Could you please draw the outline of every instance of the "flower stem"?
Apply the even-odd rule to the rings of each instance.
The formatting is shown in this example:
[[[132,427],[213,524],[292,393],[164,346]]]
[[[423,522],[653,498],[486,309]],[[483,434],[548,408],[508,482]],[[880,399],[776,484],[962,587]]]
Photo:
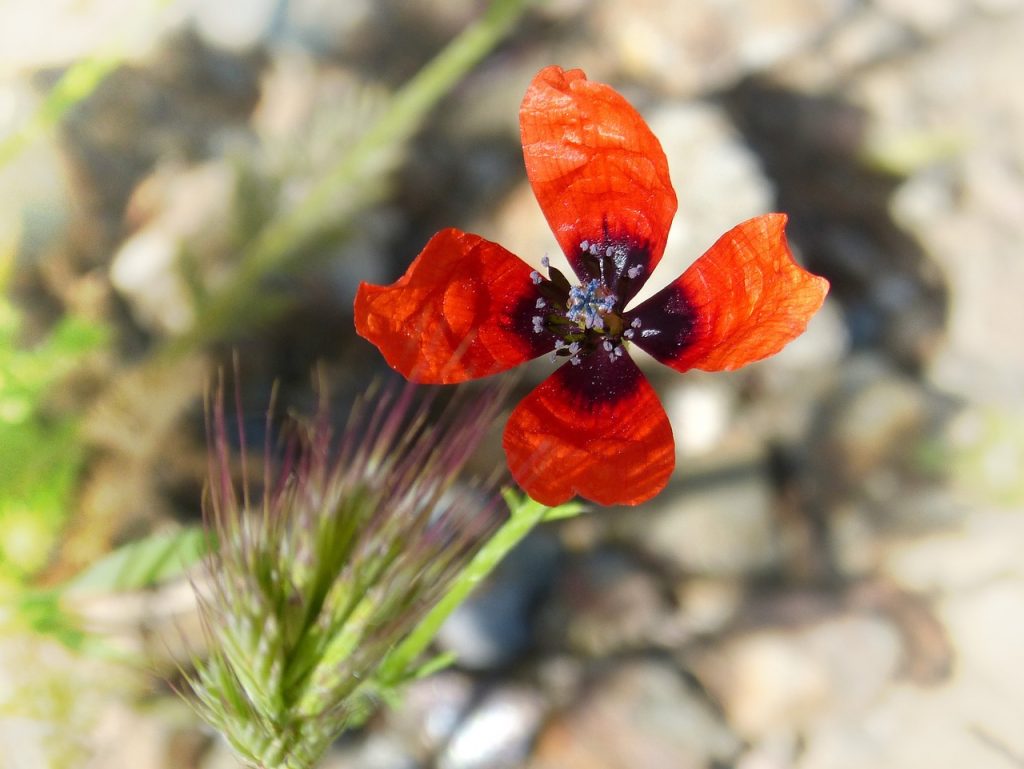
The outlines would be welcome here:
[[[539,523],[546,518],[553,510],[527,497],[506,492],[505,496],[510,508],[510,517],[492,536],[461,573],[444,596],[405,639],[393,649],[379,669],[376,683],[385,688],[398,684],[408,676],[410,666],[425,650],[434,638],[445,620],[492,571],[505,556],[511,550]]]

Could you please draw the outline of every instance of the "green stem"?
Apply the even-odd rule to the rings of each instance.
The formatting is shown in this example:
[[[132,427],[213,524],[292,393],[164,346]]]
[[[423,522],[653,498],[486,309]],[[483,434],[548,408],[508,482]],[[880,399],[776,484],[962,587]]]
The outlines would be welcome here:
[[[428,647],[447,618],[492,571],[505,556],[539,523],[547,517],[551,509],[525,496],[517,502],[510,493],[505,495],[512,509],[510,517],[488,541],[461,573],[448,591],[405,640],[392,650],[379,669],[376,682],[386,688],[400,682],[406,675],[410,666]]]

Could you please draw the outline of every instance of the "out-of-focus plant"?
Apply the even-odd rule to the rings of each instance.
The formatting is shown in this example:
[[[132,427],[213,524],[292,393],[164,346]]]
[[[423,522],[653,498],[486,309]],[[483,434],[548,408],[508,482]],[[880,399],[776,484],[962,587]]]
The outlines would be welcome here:
[[[210,651],[189,680],[201,715],[224,735],[246,763],[264,769],[312,767],[342,729],[362,721],[378,700],[395,692],[400,685],[447,662],[441,658],[423,664],[421,654],[446,616],[522,536],[552,511],[531,501],[510,496],[511,514],[502,527],[503,500],[485,488],[459,485],[457,478],[497,414],[503,394],[494,388],[447,409],[438,421],[428,424],[424,409],[412,407],[413,389],[397,395],[384,394],[356,408],[344,433],[335,442],[325,410],[294,437],[279,464],[266,449],[259,492],[252,492],[245,452],[241,454],[242,489],[235,490],[226,421],[220,399],[214,402],[207,514],[219,547],[211,551],[199,592]],[[579,511],[575,507],[557,511],[561,516]]]
[[[75,316],[65,316],[43,341],[28,348],[21,347],[19,336],[22,315],[6,295],[0,294],[0,595],[22,584],[45,564],[57,536],[69,513],[71,496],[83,457],[82,448],[77,436],[77,422],[74,417],[60,414],[48,408],[48,397],[57,386],[87,354],[102,345],[107,335],[102,326]]]
[[[37,109],[21,128],[0,139],[0,169],[14,159],[34,140],[58,123],[70,109],[87,97],[100,85],[106,76],[122,62],[122,56],[114,54],[106,54],[92,57],[77,63],[69,68],[49,91]]]
[[[180,394],[190,382],[202,381],[202,375],[186,379],[175,375],[185,359],[201,370],[203,351],[210,343],[265,326],[289,307],[290,297],[275,276],[301,270],[335,252],[328,245],[339,242],[355,227],[359,215],[386,195],[389,179],[399,165],[408,142],[443,97],[513,29],[517,20],[535,0],[490,0],[477,19],[446,46],[409,81],[391,94],[380,94],[359,108],[357,120],[348,115],[355,127],[328,160],[305,170],[298,189],[271,174],[261,177],[262,159],[240,163],[232,222],[226,222],[228,248],[234,256],[231,269],[210,271],[216,276],[208,281],[198,263],[207,256],[196,244],[180,243],[180,267],[195,314],[191,328],[156,345],[152,353],[115,375],[88,412],[102,417],[104,435],[127,434],[139,424],[150,425],[153,420],[145,412],[158,398],[171,402],[160,410],[164,425],[174,423],[193,400]],[[10,157],[24,146],[29,135],[60,120],[69,107],[87,96],[117,62],[113,56],[97,58],[71,68],[45,102],[32,126],[3,146],[0,156]],[[90,542],[73,542],[82,562],[98,558],[110,539],[88,523],[76,531],[89,531]],[[321,126],[326,120],[310,121]]]
[[[386,196],[391,175],[399,166],[409,141],[445,95],[508,34],[533,0],[492,0],[477,21],[465,29],[393,95],[374,98],[373,112],[376,116],[347,143],[339,146],[330,162],[304,184],[304,192],[296,201],[282,190],[264,189],[260,195],[278,196],[277,210],[240,247],[240,257],[232,277],[223,287],[200,298],[192,329],[166,343],[163,353],[174,357],[241,329],[267,323],[289,306],[280,294],[275,294],[266,283],[267,276],[306,267],[316,258],[311,243],[320,254],[327,252],[319,241],[326,233],[344,233],[360,213]],[[243,176],[242,182],[251,185],[254,179]],[[243,205],[254,190],[239,199]]]

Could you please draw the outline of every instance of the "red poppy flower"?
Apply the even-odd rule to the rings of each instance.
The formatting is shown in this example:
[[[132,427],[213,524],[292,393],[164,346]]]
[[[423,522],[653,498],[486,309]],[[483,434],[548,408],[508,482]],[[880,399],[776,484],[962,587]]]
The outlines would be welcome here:
[[[575,273],[576,283],[544,262],[545,276],[505,249],[479,236],[451,229],[436,234],[397,283],[385,287],[361,284],[355,302],[356,331],[378,347],[390,365],[408,378],[425,383],[456,383],[501,372],[545,353],[563,364],[519,404],[509,418],[503,441],[512,475],[533,498],[552,506],[578,495],[602,504],[635,504],[655,496],[666,484],[676,461],[671,427],[656,394],[627,351],[631,342],[674,369],[731,370],[775,353],[802,332],[825,298],[829,283],[796,265],[785,241],[783,214],[762,215],[732,228],[680,277],[634,308],[628,305],[661,259],[677,203],[663,149],[639,114],[612,87],[587,80],[582,71],[547,67],[534,78],[521,105],[520,122],[527,175],[544,214]]]

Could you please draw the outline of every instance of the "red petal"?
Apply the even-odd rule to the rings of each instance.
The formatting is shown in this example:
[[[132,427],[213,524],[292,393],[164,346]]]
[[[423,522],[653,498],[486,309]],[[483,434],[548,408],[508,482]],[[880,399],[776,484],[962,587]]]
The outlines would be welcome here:
[[[554,347],[549,335],[533,333],[531,320],[537,295],[530,277],[531,268],[501,246],[474,235],[450,228],[435,235],[398,281],[389,286],[359,285],[354,308],[356,331],[379,348],[389,365],[411,380],[433,384],[451,384],[492,374],[511,368]]]
[[[604,505],[637,504],[653,497],[664,488],[674,467],[674,442],[668,419],[652,387],[628,355],[612,362],[599,350],[585,357],[580,365],[565,364],[527,396],[510,415],[503,441],[512,475],[531,497],[549,506],[562,503],[577,495]]]
[[[769,214],[746,221],[726,233],[678,279],[626,315],[641,320],[641,329],[634,341],[658,360],[682,372],[694,367],[708,371],[734,369],[774,354],[804,331],[808,322],[823,303],[829,287],[828,280],[807,272],[794,261],[783,232],[787,217],[782,214]]]
[[[521,106],[520,120],[526,170],[535,195],[564,252],[581,278],[586,274],[579,262],[581,242],[628,245],[635,253],[620,272],[631,266],[642,265],[644,280],[660,260],[677,203],[669,177],[667,161],[660,144],[637,111],[610,86],[588,81],[581,70],[564,71],[553,65],[542,70],[530,84]]]

